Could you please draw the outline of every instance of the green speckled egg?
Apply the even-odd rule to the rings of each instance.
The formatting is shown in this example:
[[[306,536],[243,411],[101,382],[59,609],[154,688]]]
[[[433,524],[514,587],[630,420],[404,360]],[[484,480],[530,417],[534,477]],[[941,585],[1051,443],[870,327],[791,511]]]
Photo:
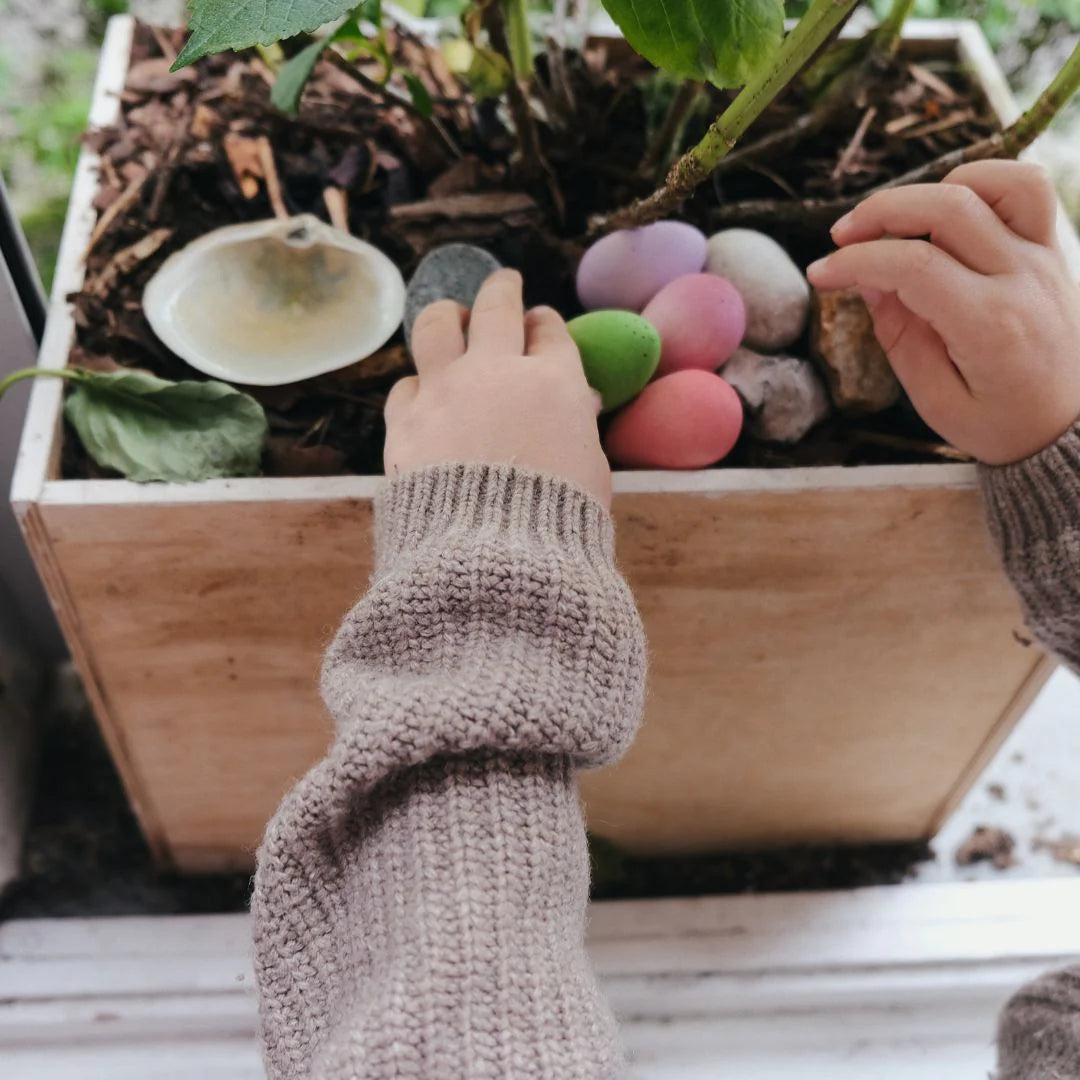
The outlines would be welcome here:
[[[661,352],[661,338],[652,324],[636,313],[618,310],[599,310],[582,315],[570,321],[568,328],[579,350],[589,385],[601,394],[604,412],[617,408],[634,398],[652,378],[658,366]]]

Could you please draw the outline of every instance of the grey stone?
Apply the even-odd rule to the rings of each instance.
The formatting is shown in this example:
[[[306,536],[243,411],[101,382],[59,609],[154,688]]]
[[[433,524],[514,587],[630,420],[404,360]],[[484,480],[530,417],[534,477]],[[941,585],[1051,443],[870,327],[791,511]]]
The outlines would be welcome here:
[[[743,343],[748,347],[765,351],[776,351],[792,345],[805,330],[810,306],[810,287],[804,275],[780,244],[767,235],[750,229],[732,228],[715,234],[708,240],[706,270],[729,280],[741,294],[747,310],[747,327]]]
[[[854,416],[877,413],[896,404],[901,394],[901,387],[875,335],[871,315],[858,291],[854,289],[819,292],[815,296],[813,323],[811,333],[811,351],[826,379],[834,403],[840,412]]]
[[[411,342],[412,328],[419,313],[429,304],[446,299],[451,299],[467,307],[471,306],[483,282],[502,265],[487,251],[469,244],[454,243],[435,248],[422,259],[408,286],[406,298],[404,321],[407,341]]]
[[[794,443],[803,438],[812,427],[826,418],[831,410],[825,386],[810,362],[796,357],[777,355],[763,355],[742,347],[720,370],[720,374],[733,386],[743,400],[748,416],[748,429],[753,436],[764,441]]]

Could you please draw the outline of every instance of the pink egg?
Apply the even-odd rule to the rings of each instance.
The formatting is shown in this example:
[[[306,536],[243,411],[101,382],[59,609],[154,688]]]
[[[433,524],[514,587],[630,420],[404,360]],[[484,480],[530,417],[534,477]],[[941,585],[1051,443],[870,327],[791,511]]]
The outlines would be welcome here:
[[[647,385],[641,394],[615,416],[605,438],[605,449],[614,464],[632,468],[693,469],[709,466],[726,457],[737,441],[743,424],[743,407],[735,390],[718,375],[698,369],[685,369],[665,376]]]
[[[677,370],[693,368],[714,371],[729,359],[740,346],[746,330],[746,309],[740,293],[727,279],[705,272],[679,277],[663,288],[647,305],[642,314],[660,333],[663,348],[657,375],[662,376]]]
[[[576,282],[580,301],[587,310],[612,309],[639,311],[668,283],[681,276],[702,271],[706,257],[706,238],[698,229],[686,223],[674,221],[661,221],[640,228],[617,231],[601,238],[587,250],[579,265]]]

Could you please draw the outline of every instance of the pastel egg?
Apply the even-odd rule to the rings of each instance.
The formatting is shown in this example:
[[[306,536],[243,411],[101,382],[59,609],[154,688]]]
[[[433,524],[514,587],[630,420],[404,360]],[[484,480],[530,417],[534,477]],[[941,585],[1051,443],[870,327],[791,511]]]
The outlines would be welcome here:
[[[639,315],[626,311],[609,310],[590,312],[568,322],[568,330],[578,347],[589,386],[601,394],[604,412],[616,408],[636,396],[653,376],[659,363],[661,347],[660,337],[653,325]]]
[[[643,310],[643,317],[650,321],[660,334],[663,348],[657,374],[664,375],[678,370],[691,368],[715,371],[735,353],[743,339],[746,329],[746,309],[738,289],[724,278],[704,273],[679,277],[662,289]]]
[[[666,285],[680,276],[701,272],[706,262],[706,238],[702,232],[689,224],[673,221],[661,221],[637,229],[617,231],[600,239],[587,250],[580,263],[577,274],[577,292],[582,305],[588,310],[611,308],[639,311]]]
[[[718,375],[698,369],[685,369],[662,377],[648,385],[635,400],[613,418],[604,442],[605,451],[614,464],[632,468],[695,469],[715,464],[729,453],[739,438],[743,421],[743,407],[736,391]]]
[[[717,233],[708,240],[706,271],[727,278],[740,292],[746,306],[747,324],[744,344],[752,349],[774,351],[787,347],[798,339],[806,326],[810,308],[810,287],[802,272],[780,244],[764,233],[742,228],[734,228]]]

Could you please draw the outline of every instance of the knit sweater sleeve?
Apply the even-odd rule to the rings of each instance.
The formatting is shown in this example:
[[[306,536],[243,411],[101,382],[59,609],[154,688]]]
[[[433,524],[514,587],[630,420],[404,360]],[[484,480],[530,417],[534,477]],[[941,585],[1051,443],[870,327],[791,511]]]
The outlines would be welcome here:
[[[633,738],[643,705],[644,635],[629,590],[615,569],[611,519],[589,496],[566,483],[506,466],[443,466],[409,475],[390,484],[376,505],[377,562],[370,590],[349,613],[325,657],[321,690],[338,732],[331,750],[283,800],[259,849],[253,898],[254,948],[264,1054],[269,1079],[416,1080],[598,1080],[620,1071],[613,1022],[583,952],[589,861],[574,773],[616,759]]]
[[[1051,446],[1023,462],[1006,466],[980,468],[980,476],[992,535],[1001,554],[1008,575],[1019,594],[1028,624],[1043,645],[1080,673],[1080,421]]]

